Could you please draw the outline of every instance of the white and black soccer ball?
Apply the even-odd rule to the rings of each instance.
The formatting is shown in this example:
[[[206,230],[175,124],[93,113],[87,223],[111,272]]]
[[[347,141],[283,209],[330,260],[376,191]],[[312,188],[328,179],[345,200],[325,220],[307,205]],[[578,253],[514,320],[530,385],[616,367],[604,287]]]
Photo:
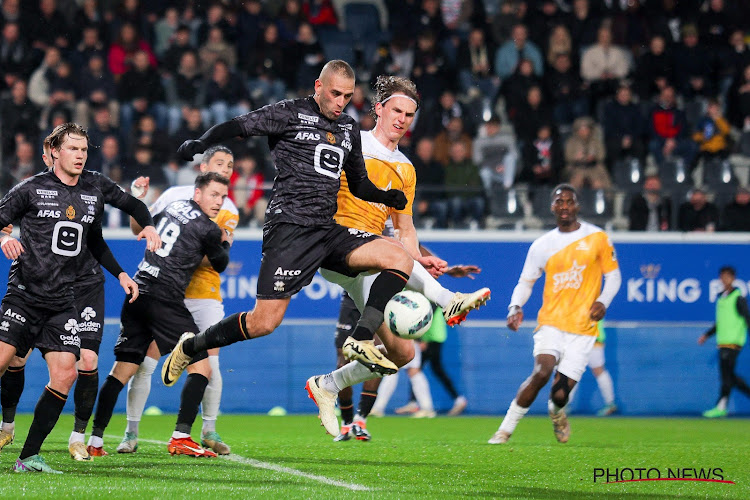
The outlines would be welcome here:
[[[418,339],[427,332],[431,325],[433,317],[433,309],[431,304],[425,296],[417,292],[407,290],[396,294],[386,305],[384,312],[384,319],[386,324],[393,333],[399,337],[411,339]]]

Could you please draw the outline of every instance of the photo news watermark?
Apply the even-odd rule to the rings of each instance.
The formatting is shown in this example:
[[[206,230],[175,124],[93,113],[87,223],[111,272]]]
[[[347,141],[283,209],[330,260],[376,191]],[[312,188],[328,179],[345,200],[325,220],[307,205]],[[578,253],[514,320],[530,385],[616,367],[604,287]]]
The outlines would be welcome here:
[[[618,483],[653,481],[684,481],[705,482],[722,483],[735,485],[734,481],[726,479],[725,474],[722,468],[669,467],[665,468],[647,467],[626,467],[622,468],[593,468],[593,483],[611,484]]]

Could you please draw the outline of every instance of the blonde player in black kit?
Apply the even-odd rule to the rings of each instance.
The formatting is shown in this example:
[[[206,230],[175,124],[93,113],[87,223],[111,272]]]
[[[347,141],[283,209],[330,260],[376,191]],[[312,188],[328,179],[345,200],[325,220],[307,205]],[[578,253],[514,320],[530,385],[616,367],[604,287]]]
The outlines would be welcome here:
[[[154,252],[146,251],[134,278],[143,294],[137,303],[124,303],[121,315],[121,332],[114,349],[116,361],[100,390],[88,450],[94,456],[104,456],[103,435],[112,415],[119,394],[144,360],[150,344],[155,341],[160,353],[164,355],[174,348],[182,332],[198,332],[193,317],[184,302],[185,291],[195,271],[205,256],[217,272],[222,272],[229,263],[229,242],[227,233],[210,219],[217,216],[227,196],[229,180],[212,171],[196,177],[193,199],[175,201],[154,218],[163,245]],[[203,448],[191,438],[190,431],[197,414],[210,374],[207,352],[203,350],[195,356],[182,392],[176,428],[167,446],[169,453],[201,457],[217,457],[216,453]]]
[[[119,266],[103,240],[101,232],[104,198],[100,185],[81,176],[88,152],[88,137],[84,129],[74,123],[66,123],[54,129],[50,143],[51,150],[56,159],[53,169],[38,174],[18,184],[0,202],[0,228],[20,219],[21,233],[20,240],[3,239],[3,253],[13,256],[8,285],[0,313],[5,321],[0,327],[0,374],[5,371],[16,354],[25,355],[33,346],[41,351],[48,366],[50,380],[37,404],[26,442],[13,468],[14,472],[37,472],[60,473],[47,465],[39,454],[40,447],[58,419],[76,377],[76,362],[79,356],[81,341],[77,331],[77,318],[72,285],[76,280],[81,259],[86,258],[86,248],[109,271],[118,278],[123,289],[135,300],[138,294],[138,286]]]
[[[165,385],[173,385],[194,355],[201,351],[271,334],[281,322],[292,296],[310,282],[319,266],[342,273],[357,273],[368,270],[381,271],[373,286],[360,320],[355,328],[373,333],[383,323],[383,311],[388,300],[406,285],[414,261],[405,250],[371,233],[341,226],[334,222],[341,172],[345,170],[351,193],[360,198],[400,209],[406,207],[406,198],[402,190],[379,190],[368,178],[362,154],[359,127],[355,120],[342,112],[354,93],[355,77],[352,68],[344,61],[335,60],[326,64],[315,82],[315,95],[304,98],[282,101],[212,127],[199,140],[185,141],[178,151],[182,158],[188,160],[211,145],[234,136],[266,135],[277,172],[264,226],[263,255],[259,273],[256,305],[253,310],[230,316],[196,336],[186,333],[163,365],[162,378]],[[414,356],[413,342],[391,336],[383,341],[394,364],[401,367]],[[338,435],[338,423],[323,421],[329,434]]]

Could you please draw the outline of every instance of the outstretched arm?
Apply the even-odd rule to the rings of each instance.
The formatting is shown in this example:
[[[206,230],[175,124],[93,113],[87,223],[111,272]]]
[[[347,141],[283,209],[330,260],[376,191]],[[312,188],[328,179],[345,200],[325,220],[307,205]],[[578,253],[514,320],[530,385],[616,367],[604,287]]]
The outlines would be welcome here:
[[[234,137],[243,135],[243,129],[238,121],[233,119],[213,126],[209,129],[197,140],[187,140],[177,149],[178,157],[185,161],[192,161],[195,154],[203,153],[208,147]]]

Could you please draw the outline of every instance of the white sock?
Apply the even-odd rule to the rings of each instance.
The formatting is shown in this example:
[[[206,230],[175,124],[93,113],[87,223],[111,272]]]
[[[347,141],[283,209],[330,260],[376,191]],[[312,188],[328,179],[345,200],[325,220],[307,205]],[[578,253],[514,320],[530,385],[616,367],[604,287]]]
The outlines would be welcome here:
[[[69,439],[69,445],[70,445],[76,442],[84,443],[85,441],[85,435],[84,433],[80,433],[73,431],[70,436]]]
[[[213,426],[215,431],[215,422],[218,416],[223,384],[219,363],[219,358],[217,354],[216,356],[208,356],[208,360],[211,368],[211,374],[208,385],[206,387],[202,403],[203,432],[208,432],[206,429],[206,421],[213,421]]]
[[[11,433],[14,431],[15,427],[15,422],[5,423],[7,422],[2,422],[2,430]]]
[[[604,370],[596,379],[598,386],[605,404],[605,405],[609,405],[613,404],[615,399],[613,382],[611,377],[608,371]]]
[[[407,287],[423,294],[426,298],[442,307],[448,306],[455,293],[445,288],[437,282],[421,264],[415,261],[411,274],[407,283]]]
[[[727,409],[728,399],[727,397],[721,397],[716,406],[717,408],[721,410],[725,410]]]
[[[103,438],[101,437],[91,435],[88,441],[88,446],[91,446],[97,448],[102,448],[103,446]]]
[[[384,414],[387,406],[398,384],[399,373],[397,373],[383,377],[383,378],[378,388],[378,392],[376,400],[371,411],[379,412]]]
[[[207,420],[204,416],[203,421],[202,430],[202,434],[205,434],[211,432],[215,432],[216,428],[216,420]]]
[[[187,438],[191,437],[190,434],[177,431],[174,431],[171,437],[176,439],[180,439]]]
[[[146,356],[135,374],[128,383],[128,388],[126,409],[127,419],[130,422],[139,422],[141,418],[150,392],[152,375],[158,363],[155,359]]]
[[[556,415],[563,409],[562,407],[558,407],[550,398],[548,401],[548,410],[552,415]]]
[[[416,400],[421,410],[428,411],[433,411],[433,402],[430,391],[429,383],[425,375],[422,371],[420,371],[410,378]]]
[[[367,367],[355,361],[353,361],[336,370],[331,373],[333,381],[335,385],[335,391],[331,392],[338,392],[342,389],[348,387],[361,383],[365,381],[379,377],[379,375],[370,371]],[[327,379],[325,385],[329,385]],[[329,387],[325,387],[325,388],[330,390]]]
[[[529,409],[521,407],[517,404],[515,398],[511,403],[501,424],[499,430],[512,434],[520,420],[525,416]]]
[[[128,420],[127,423],[127,427],[126,432],[134,433],[134,434],[138,435],[139,431],[139,421],[134,421]]]

